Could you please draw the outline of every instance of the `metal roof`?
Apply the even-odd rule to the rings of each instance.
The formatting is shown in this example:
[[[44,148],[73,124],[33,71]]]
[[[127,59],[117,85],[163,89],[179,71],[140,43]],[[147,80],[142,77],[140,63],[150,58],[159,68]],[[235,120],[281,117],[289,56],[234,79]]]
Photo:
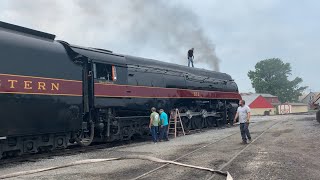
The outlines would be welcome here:
[[[249,106],[250,104],[260,96],[260,94],[244,94],[240,96],[242,97],[242,98],[245,102],[245,104]]]
[[[269,94],[258,94],[261,95],[263,97],[278,97],[276,96]]]
[[[272,94],[260,93],[239,93],[244,96],[247,95],[254,95],[252,94],[261,95],[263,97],[277,97],[279,96],[270,95]]]
[[[308,95],[309,94],[304,94],[301,96],[299,96],[299,101],[301,101],[307,97]]]
[[[300,106],[308,106],[308,104],[304,103],[285,103],[282,105],[287,105]]]
[[[313,96],[318,96],[316,95],[320,94],[320,92],[309,92],[308,94],[304,94],[306,95],[302,97],[303,96],[299,96],[301,97],[301,99],[299,98],[300,101],[303,101],[307,96],[308,98],[308,95],[312,93],[313,94],[315,95]]]

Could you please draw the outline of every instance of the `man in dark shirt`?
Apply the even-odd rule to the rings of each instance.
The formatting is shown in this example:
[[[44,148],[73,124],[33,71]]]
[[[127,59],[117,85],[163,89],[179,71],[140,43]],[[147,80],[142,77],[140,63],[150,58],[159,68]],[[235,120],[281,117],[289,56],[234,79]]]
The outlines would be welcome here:
[[[194,55],[193,54],[194,48],[191,48],[188,52],[188,67],[190,67],[190,62],[192,66],[193,67],[194,67],[193,63]]]

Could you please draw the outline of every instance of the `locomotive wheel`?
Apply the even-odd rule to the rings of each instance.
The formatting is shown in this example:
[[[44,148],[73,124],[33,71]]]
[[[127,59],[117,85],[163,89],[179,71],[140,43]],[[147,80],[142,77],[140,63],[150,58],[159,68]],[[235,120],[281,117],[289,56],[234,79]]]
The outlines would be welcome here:
[[[198,129],[203,129],[204,125],[203,127],[203,118],[197,117],[196,125]]]
[[[189,119],[190,123],[190,129],[194,129],[192,130],[196,129],[196,123],[195,125],[196,121],[195,123],[196,119],[194,116],[193,118]]]
[[[192,129],[192,120],[186,117],[181,117],[181,118],[183,125],[184,129],[188,131],[188,130]],[[185,106],[183,106],[179,108],[179,112],[182,113],[186,113],[188,110],[189,109]]]
[[[207,120],[208,122],[208,118],[203,118],[203,128],[208,128],[209,126]]]
[[[179,108],[179,112],[182,113],[186,113],[188,110],[189,109],[185,106],[183,106]]]
[[[148,123],[144,123],[144,125],[143,123],[141,127],[142,133],[142,135],[149,135],[150,133],[149,124]]]
[[[15,157],[23,155],[22,154],[21,150],[16,150],[12,151],[8,151],[2,154],[6,154],[3,156],[8,157]]]
[[[209,127],[208,122],[208,118],[203,118],[203,128],[208,128]]]
[[[208,127],[214,127],[215,124],[214,117],[209,117],[207,118],[206,119],[206,120]]]
[[[38,151],[42,153],[43,151],[44,153],[51,152],[53,150],[53,146],[40,146],[38,149]]]
[[[185,130],[189,130],[190,128],[190,119],[186,117],[181,117],[182,119],[183,126]]]
[[[201,111],[201,107],[197,105],[190,108],[193,112],[200,112]]]
[[[203,127],[203,122],[202,118],[198,117],[194,117],[191,119],[192,129],[202,129]]]

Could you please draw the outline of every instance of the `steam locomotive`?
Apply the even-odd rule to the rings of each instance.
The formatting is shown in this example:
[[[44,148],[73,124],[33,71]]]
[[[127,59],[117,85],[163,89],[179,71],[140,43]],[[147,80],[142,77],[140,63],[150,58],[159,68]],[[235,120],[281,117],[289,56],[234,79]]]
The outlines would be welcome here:
[[[0,74],[0,157],[63,148],[75,143],[86,146],[94,142],[109,142],[117,140],[127,140],[137,135],[144,135],[149,134],[148,124],[151,107],[162,108],[168,113],[175,108],[179,108],[185,129],[198,129],[225,124],[229,119],[233,120],[234,114],[240,97],[236,84],[228,74],[194,68],[143,58],[117,54],[109,50],[76,46],[63,41],[55,40],[55,35],[3,22],[0,22],[0,57],[1,61]]]

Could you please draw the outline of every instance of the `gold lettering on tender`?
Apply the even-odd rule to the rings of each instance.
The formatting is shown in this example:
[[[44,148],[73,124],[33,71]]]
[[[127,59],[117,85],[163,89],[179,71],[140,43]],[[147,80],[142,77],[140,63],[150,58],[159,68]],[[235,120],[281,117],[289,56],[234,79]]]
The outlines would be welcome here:
[[[9,83],[11,83],[10,86],[10,88],[13,88],[11,89],[15,88],[14,83],[19,82],[16,80],[8,80]]]
[[[46,85],[45,82],[38,82],[38,90],[46,90],[45,85]]]
[[[200,92],[193,92],[193,94],[195,97],[199,97],[200,96]]]
[[[51,89],[52,91],[57,90],[59,90],[59,83],[51,83]]]
[[[24,81],[24,89],[32,89],[32,87],[30,86],[32,83],[32,81]]]

